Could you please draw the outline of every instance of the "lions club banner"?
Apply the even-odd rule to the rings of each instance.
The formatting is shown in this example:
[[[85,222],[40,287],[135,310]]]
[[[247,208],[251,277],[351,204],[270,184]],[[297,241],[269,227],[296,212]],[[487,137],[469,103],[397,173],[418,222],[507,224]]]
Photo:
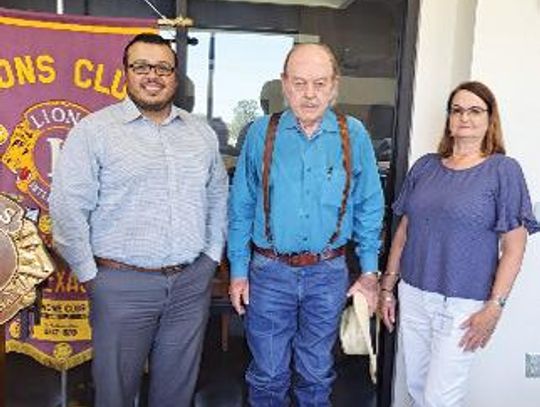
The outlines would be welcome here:
[[[48,202],[55,164],[69,130],[82,118],[91,112],[123,99],[126,94],[122,58],[123,48],[134,35],[143,32],[156,32],[154,20],[144,20],[78,17],[15,11],[0,8],[0,36],[2,45],[0,49],[0,192],[7,194],[26,210],[26,216],[36,223],[40,234],[47,244],[51,245],[51,222],[48,211]],[[40,304],[39,320],[31,313],[21,313],[6,324],[6,350],[24,353],[31,356],[43,364],[59,370],[70,368],[91,358],[90,340],[91,332],[88,323],[89,308],[84,288],[59,260],[57,270],[44,284]]]

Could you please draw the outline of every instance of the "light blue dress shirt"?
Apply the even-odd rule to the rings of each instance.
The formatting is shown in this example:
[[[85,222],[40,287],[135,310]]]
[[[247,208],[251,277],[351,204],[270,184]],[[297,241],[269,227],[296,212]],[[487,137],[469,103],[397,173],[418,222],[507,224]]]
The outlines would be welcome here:
[[[271,213],[270,220],[273,242],[268,241],[265,234],[263,203],[262,176],[264,141],[269,120],[268,116],[255,121],[249,130],[236,168],[229,206],[229,228],[228,253],[233,278],[246,277],[251,256],[251,242],[260,247],[267,248],[273,247],[278,253],[293,253],[305,251],[319,253],[329,247],[329,241],[336,228],[346,176],[343,164],[341,141],[336,115],[330,110],[326,111],[318,131],[310,139],[302,132],[293,113],[288,109],[282,116],[278,126],[271,169],[270,184]],[[347,120],[352,152],[352,182],[340,234],[331,247],[343,246],[350,238],[357,242],[357,251],[362,269],[366,271],[378,270],[378,250],[380,246],[380,234],[384,205],[384,201],[374,153],[369,136],[361,122],[348,116]]]
[[[201,252],[219,262],[225,241],[228,180],[219,152],[216,134],[205,123],[184,111],[173,106],[169,117],[159,125],[144,117],[129,98],[125,101],[105,108],[84,118],[73,128],[64,144],[61,156],[54,173],[50,203],[55,246],[68,263],[81,282],[91,280],[97,273],[94,255],[141,267],[155,268],[193,261]]]

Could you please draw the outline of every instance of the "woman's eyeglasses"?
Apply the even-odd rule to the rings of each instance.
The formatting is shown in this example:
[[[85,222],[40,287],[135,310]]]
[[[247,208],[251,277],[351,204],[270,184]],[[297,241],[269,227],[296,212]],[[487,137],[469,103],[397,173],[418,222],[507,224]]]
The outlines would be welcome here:
[[[481,117],[484,113],[488,112],[488,109],[482,108],[478,106],[474,106],[466,108],[459,106],[452,106],[448,112],[450,116],[462,118],[464,116],[472,119],[476,119]]]

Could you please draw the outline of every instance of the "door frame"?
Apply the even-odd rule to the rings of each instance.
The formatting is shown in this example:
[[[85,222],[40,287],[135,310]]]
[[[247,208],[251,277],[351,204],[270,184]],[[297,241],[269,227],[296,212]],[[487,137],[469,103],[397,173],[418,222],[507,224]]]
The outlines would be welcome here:
[[[394,147],[392,151],[392,162],[389,181],[390,187],[387,191],[386,202],[391,203],[396,199],[400,192],[409,167],[410,134],[414,96],[414,84],[416,60],[416,48],[420,7],[420,0],[407,0],[402,29],[398,63],[398,73],[395,120]],[[395,376],[395,359],[397,343],[397,329],[390,334],[386,329],[382,329],[378,359],[377,407],[391,407],[393,395],[393,384]],[[389,252],[391,241],[397,227],[399,218],[392,214],[387,214],[390,221],[386,231],[389,238],[385,241],[386,248],[385,253]],[[387,205],[387,210],[391,212],[391,205]],[[383,259],[384,271],[387,259]]]

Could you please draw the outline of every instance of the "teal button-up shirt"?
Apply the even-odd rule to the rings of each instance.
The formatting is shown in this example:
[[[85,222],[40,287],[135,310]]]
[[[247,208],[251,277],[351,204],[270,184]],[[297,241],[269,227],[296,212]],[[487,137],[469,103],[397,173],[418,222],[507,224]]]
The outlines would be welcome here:
[[[229,228],[228,253],[233,278],[246,277],[251,256],[250,241],[259,247],[268,248],[272,247],[279,253],[311,252],[318,253],[328,248],[342,246],[352,238],[357,244],[357,251],[363,271],[378,270],[379,239],[384,207],[384,201],[374,153],[369,136],[361,122],[351,117],[347,117],[352,153],[352,176],[346,211],[338,238],[330,247],[329,242],[336,228],[346,176],[343,164],[341,141],[336,115],[330,110],[326,111],[318,131],[310,138],[303,133],[293,113],[288,109],[282,116],[278,126],[273,155],[270,179],[271,228],[273,241],[269,242],[265,234],[262,182],[263,156],[266,130],[269,122],[269,116],[256,120],[250,127],[236,168],[229,206]]]

